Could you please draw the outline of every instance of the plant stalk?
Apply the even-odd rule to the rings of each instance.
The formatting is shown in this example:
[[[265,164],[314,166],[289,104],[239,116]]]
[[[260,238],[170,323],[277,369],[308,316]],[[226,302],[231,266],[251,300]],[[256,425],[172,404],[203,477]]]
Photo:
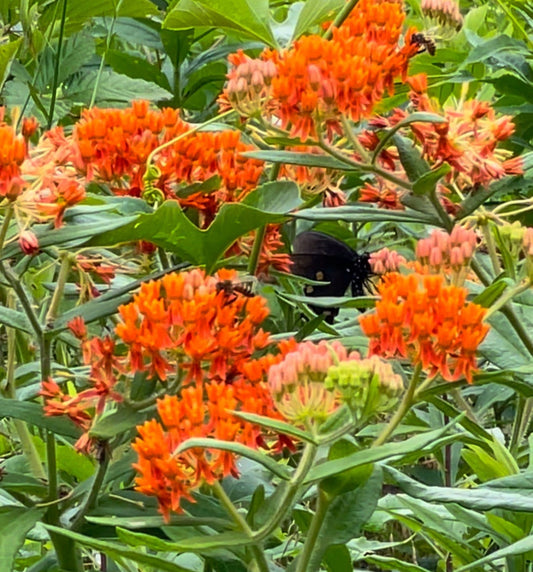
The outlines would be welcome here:
[[[406,414],[409,410],[413,403],[416,389],[420,376],[422,368],[421,364],[417,364],[407,389],[397,410],[389,422],[384,428],[380,434],[373,443],[372,448],[383,444],[391,435],[403,419]]]
[[[250,539],[254,539],[254,534],[252,530],[226,493],[219,481],[217,481],[211,486],[227,512],[240,530]],[[255,563],[257,572],[268,572],[269,570],[268,564],[265,557],[261,541],[255,540],[254,544],[252,544],[251,548]]]
[[[326,515],[332,500],[323,490],[319,489],[316,509],[311,521],[311,523],[303,549],[297,560],[295,572],[313,572],[316,568],[310,565],[312,556],[316,547],[316,543]]]

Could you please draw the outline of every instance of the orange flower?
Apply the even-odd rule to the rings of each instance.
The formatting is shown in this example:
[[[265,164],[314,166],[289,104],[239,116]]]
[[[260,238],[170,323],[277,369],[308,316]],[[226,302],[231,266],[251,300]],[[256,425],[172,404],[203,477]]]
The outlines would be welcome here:
[[[186,381],[200,382],[205,378],[233,382],[243,376],[255,351],[263,348],[270,342],[259,326],[268,314],[265,300],[258,296],[248,297],[236,292],[230,296],[222,289],[216,287],[220,281],[237,279],[235,271],[219,271],[216,276],[207,276],[200,269],[187,272],[168,274],[160,280],[143,284],[133,302],[118,309],[122,320],[115,332],[129,347],[129,365],[134,371],[149,368],[150,374],[164,381],[169,371],[187,372]]]
[[[115,193],[139,196],[143,193],[143,181],[148,155],[161,145],[179,136],[184,137],[157,153],[154,164],[160,174],[154,184],[168,199],[178,199],[182,207],[192,207],[202,212],[204,217],[200,222],[203,227],[208,226],[221,203],[239,201],[255,187],[262,172],[262,163],[256,160],[243,158],[240,153],[254,148],[241,142],[239,131],[199,132],[185,136],[192,127],[179,117],[179,111],[173,109],[151,110],[147,101],[136,101],[127,109],[92,109],[83,111],[82,118],[75,126],[73,138],[87,178],[109,183]],[[188,192],[182,194],[182,188],[194,183],[202,183],[216,177],[220,178],[219,190],[200,191],[192,194]]]
[[[19,194],[24,181],[20,178],[21,171],[20,167],[27,155],[27,147],[25,139],[22,135],[16,135],[15,130],[10,126],[0,121],[0,197],[8,196],[13,200]]]
[[[262,59],[275,63],[277,72],[272,78],[269,106],[270,112],[281,119],[283,127],[289,128],[292,137],[299,137],[303,142],[310,136],[316,136],[317,122],[323,122],[331,129],[338,129],[339,115],[343,114],[356,121],[369,116],[386,91],[392,91],[394,78],[406,75],[408,61],[417,51],[418,47],[410,42],[409,32],[402,47],[398,45],[405,16],[402,9],[402,2],[395,0],[360,0],[341,26],[333,30],[333,36],[329,41],[318,35],[305,36],[296,41],[292,47],[282,52],[264,52]]]
[[[463,376],[471,383],[473,373],[476,369],[476,350],[485,337],[489,328],[483,321],[486,310],[474,303],[466,302],[467,289],[454,286],[446,286],[444,277],[440,275],[428,276],[413,274],[406,276],[395,273],[385,274],[378,290],[382,298],[376,305],[376,312],[359,317],[364,334],[370,338],[369,355],[379,355],[385,357],[399,356],[410,359],[413,364],[421,364],[430,377],[440,374],[446,380],[454,381]]]

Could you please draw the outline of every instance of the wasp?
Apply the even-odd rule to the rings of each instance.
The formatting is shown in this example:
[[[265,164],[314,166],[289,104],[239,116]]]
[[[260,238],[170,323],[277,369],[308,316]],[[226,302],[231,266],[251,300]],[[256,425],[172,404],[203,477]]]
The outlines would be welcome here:
[[[426,51],[432,56],[434,56],[436,52],[436,45],[434,41],[429,37],[421,33],[414,33],[411,38],[411,43],[419,46],[419,49],[417,53],[422,53]]]

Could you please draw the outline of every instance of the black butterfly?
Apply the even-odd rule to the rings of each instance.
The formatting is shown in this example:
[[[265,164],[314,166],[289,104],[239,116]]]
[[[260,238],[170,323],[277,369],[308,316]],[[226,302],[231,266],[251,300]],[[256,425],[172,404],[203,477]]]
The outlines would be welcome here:
[[[315,231],[307,231],[297,235],[293,243],[292,265],[291,269],[292,273],[313,280],[330,283],[323,285],[307,285],[304,290],[306,295],[312,297],[319,296],[342,297],[350,285],[352,296],[362,296],[372,274],[368,253],[358,254],[343,242],[323,233]],[[339,308],[330,308],[326,309],[315,306],[309,306],[315,313],[325,313],[327,323],[332,323],[334,318],[339,312]]]

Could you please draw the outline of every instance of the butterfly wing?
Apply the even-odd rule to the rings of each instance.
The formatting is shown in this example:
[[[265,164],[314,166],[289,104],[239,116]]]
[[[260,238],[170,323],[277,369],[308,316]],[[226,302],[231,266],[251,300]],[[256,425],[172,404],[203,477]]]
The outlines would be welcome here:
[[[353,282],[353,261],[357,254],[345,244],[330,236],[314,231],[308,231],[298,235],[293,243],[292,268],[292,273],[309,279],[329,283],[324,285],[307,285],[304,290],[307,296],[322,296],[339,297],[344,295],[348,287]],[[325,309],[314,305],[310,308],[317,313],[323,312],[327,315],[326,320],[331,323],[340,310],[336,308]]]

